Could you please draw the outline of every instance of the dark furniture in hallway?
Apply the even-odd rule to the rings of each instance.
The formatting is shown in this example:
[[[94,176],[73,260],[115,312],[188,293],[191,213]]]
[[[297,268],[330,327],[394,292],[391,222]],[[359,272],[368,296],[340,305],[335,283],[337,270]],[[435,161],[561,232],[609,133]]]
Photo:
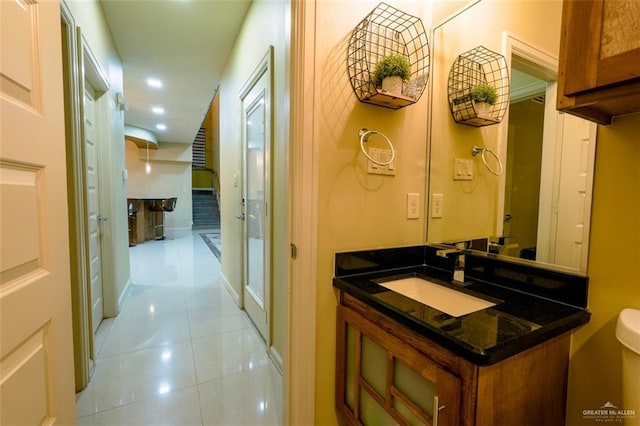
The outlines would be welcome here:
[[[164,229],[164,216],[165,212],[172,212],[175,208],[177,201],[177,197],[169,198],[131,198],[127,200],[129,220],[129,245],[133,246],[147,241],[156,239],[160,240],[165,238]]]

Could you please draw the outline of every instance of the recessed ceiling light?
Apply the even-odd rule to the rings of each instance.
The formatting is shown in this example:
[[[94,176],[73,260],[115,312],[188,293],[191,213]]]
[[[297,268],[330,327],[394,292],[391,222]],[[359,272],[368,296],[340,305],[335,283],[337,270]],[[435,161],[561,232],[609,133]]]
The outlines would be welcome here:
[[[149,87],[156,88],[161,88],[163,85],[161,80],[154,78],[148,78],[147,80],[147,84]]]
[[[160,115],[165,113],[164,108],[157,106],[153,107],[152,106],[152,111],[154,114],[158,114]]]
[[[157,124],[156,127],[158,130],[166,130],[167,128],[168,127],[164,124]]]

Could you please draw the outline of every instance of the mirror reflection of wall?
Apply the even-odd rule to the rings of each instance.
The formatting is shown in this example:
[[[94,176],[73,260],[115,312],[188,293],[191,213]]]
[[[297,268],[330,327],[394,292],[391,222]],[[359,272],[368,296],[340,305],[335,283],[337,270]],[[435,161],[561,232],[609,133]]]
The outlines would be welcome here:
[[[507,151],[505,173],[505,191],[502,235],[508,237],[505,243],[503,254],[534,260],[536,251],[539,201],[540,191],[540,174],[542,158],[546,82],[518,69],[517,62],[512,59],[511,80],[512,95],[509,109]]]
[[[560,33],[561,1],[541,2],[505,2],[497,0],[480,0],[435,27],[432,38],[434,62],[431,91],[429,200],[436,194],[443,200],[443,217],[428,216],[427,241],[431,243],[502,237],[493,249],[501,255],[568,267],[578,271],[586,272],[595,133],[595,126],[586,121],[558,113],[555,108],[557,61]],[[511,87],[509,112],[500,124],[475,129],[456,124],[450,116],[446,103],[442,101],[448,68],[457,54],[480,44],[505,56],[510,67]],[[488,147],[497,153],[506,169],[502,176],[491,175],[475,157],[472,181],[453,179],[453,166],[456,158],[471,159],[470,150],[475,145]],[[481,32],[471,33],[467,30],[472,22],[483,22],[489,20],[493,23]],[[541,32],[538,22],[547,22],[545,31]]]

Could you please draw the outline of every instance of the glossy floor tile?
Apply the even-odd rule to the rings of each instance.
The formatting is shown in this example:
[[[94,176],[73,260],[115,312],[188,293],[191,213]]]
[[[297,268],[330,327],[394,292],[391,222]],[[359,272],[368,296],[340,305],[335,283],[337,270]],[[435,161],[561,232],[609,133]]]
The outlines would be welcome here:
[[[230,296],[220,283],[220,264],[198,233],[194,232],[188,236],[144,243],[130,248],[132,281],[119,316],[102,322],[95,339],[96,351],[95,370],[88,387],[76,396],[78,424],[85,425],[210,425],[282,425],[282,378],[267,355],[265,344],[244,312],[238,309]]]
[[[209,247],[212,251],[218,260],[221,261],[221,255],[222,249],[220,229],[216,229],[214,230],[202,230],[198,231],[201,237]]]

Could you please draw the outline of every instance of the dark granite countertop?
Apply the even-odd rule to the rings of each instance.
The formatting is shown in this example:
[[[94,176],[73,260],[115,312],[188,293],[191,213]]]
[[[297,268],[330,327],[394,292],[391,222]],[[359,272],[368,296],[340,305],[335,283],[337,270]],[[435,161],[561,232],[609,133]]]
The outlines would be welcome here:
[[[364,268],[349,274],[338,270],[332,283],[335,287],[353,296],[397,321],[477,365],[491,365],[584,324],[589,321],[590,313],[583,307],[524,292],[519,289],[504,285],[498,280],[494,283],[470,276],[465,287],[451,282],[452,272],[443,268],[423,265],[388,268],[388,261],[386,267]],[[381,286],[380,282],[408,277],[420,277],[441,285],[496,303],[491,307],[458,317],[454,317]]]

